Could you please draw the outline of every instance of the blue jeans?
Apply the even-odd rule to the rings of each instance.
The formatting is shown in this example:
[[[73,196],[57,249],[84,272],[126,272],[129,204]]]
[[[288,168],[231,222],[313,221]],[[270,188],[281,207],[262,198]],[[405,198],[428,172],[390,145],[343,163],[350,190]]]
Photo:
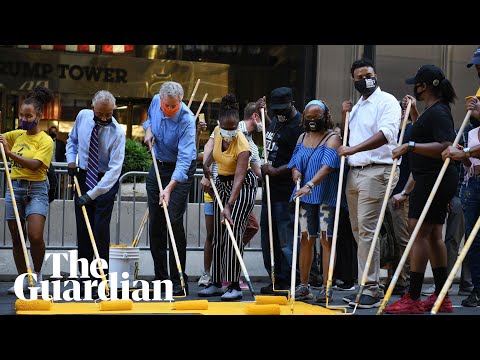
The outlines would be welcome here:
[[[461,197],[464,211],[466,232],[465,233],[467,240],[480,214],[480,177],[471,177],[468,182],[467,186],[462,187],[462,192]],[[480,232],[478,232],[468,252],[469,262],[473,285],[475,289],[480,289]]]
[[[272,223],[272,233],[274,253],[275,273],[275,280],[281,284],[286,285],[290,284],[292,263],[293,245],[294,213],[293,207],[287,202],[273,202],[271,207]],[[271,264],[268,219],[268,214],[266,200],[266,196],[263,196],[262,202],[261,221],[261,241],[262,251],[265,268],[271,278]]]
[[[169,258],[167,263],[167,237],[169,237],[164,210],[159,204],[159,187],[157,181],[153,163],[146,180],[146,188],[147,192],[150,224],[149,228],[150,242],[150,249],[154,264],[155,280],[162,280],[170,279],[175,284],[180,284],[180,279],[174,255],[173,246],[169,247]],[[189,280],[185,272],[186,254],[186,237],[183,222],[183,218],[188,201],[188,197],[196,166],[196,161],[192,161],[191,165],[187,173],[188,179],[184,182],[178,183],[170,195],[168,210],[182,271],[184,275],[185,282]],[[174,169],[163,167],[158,163],[160,176],[163,189],[167,186],[171,179]]]

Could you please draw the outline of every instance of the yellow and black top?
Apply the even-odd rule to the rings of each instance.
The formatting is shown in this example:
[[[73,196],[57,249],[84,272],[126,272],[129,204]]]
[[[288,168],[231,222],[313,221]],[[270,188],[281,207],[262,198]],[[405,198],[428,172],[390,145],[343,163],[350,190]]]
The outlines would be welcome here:
[[[25,130],[15,130],[2,134],[6,139],[11,151],[27,159],[35,159],[40,161],[44,164],[39,169],[35,171],[26,168],[12,160],[11,163],[11,179],[21,179],[33,181],[42,181],[46,179],[49,166],[52,158],[53,150],[53,141],[49,135],[42,131],[34,135],[28,135]]]

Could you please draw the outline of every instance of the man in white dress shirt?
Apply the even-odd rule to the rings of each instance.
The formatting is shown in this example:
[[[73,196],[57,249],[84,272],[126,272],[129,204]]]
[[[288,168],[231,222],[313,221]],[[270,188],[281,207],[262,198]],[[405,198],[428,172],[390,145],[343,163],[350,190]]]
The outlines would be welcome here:
[[[397,145],[397,138],[400,124],[401,108],[397,99],[392,95],[381,90],[378,86],[374,66],[370,60],[362,59],[354,62],[351,68],[351,75],[356,89],[362,95],[354,107],[351,101],[344,101],[342,105],[342,124],[344,124],[346,112],[350,112],[349,123],[349,137],[348,146],[341,146],[338,150],[339,156],[347,156],[347,160],[350,167],[346,181],[346,197],[350,214],[352,231],[358,244],[358,283],[360,284],[380,213],[392,165],[392,151]],[[380,243],[377,239],[374,255],[370,267],[366,284],[358,306],[360,308],[371,308],[379,306],[384,295],[383,291],[379,286],[380,258]],[[343,298],[353,306],[356,295]],[[392,190],[398,181],[399,171],[397,170],[393,179]]]

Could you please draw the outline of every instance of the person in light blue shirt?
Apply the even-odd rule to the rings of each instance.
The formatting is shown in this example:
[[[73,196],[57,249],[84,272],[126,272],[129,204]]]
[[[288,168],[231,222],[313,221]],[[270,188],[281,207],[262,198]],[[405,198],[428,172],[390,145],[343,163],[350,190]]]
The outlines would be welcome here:
[[[160,192],[153,164],[147,177],[146,184],[149,212],[150,226],[149,230],[150,240],[150,248],[154,262],[155,280],[163,280],[170,279],[173,284],[173,296],[184,294],[176,264],[172,246],[170,246],[169,261],[169,272],[167,268],[167,228],[164,210],[160,208],[164,200],[168,207],[169,215],[182,270],[186,284],[189,277],[185,274],[186,250],[186,238],[183,223],[183,218],[187,205],[189,193],[196,167],[195,120],[194,115],[191,111],[182,101],[184,93],[182,86],[175,82],[165,82],[161,87],[159,93],[153,97],[148,112],[148,117],[143,126],[146,133],[144,141],[150,148],[153,143],[153,149],[159,170],[163,191]],[[188,295],[188,285],[185,290]]]
[[[84,109],[79,112],[69,136],[66,147],[66,157],[68,164],[68,172],[72,179],[76,175],[83,195],[79,197],[75,194],[76,203],[75,208],[78,244],[78,258],[86,258],[90,263],[94,258],[94,253],[81,207],[85,205],[100,257],[108,262],[109,258],[110,236],[110,223],[115,197],[118,190],[123,161],[124,161],[126,136],[124,132],[117,121],[113,117],[116,99],[109,91],[101,90],[94,95],[92,102],[92,109]],[[104,269],[106,275],[109,269]],[[78,165],[76,160],[78,154]]]

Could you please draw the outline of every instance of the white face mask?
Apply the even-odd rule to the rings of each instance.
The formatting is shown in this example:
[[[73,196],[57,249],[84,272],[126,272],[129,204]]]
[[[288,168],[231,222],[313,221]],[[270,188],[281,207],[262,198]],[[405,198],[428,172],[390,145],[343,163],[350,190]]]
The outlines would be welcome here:
[[[234,138],[236,138],[238,134],[238,129],[230,130],[226,130],[220,127],[219,132],[224,141],[228,142],[232,142]]]
[[[256,131],[258,132],[262,132],[263,130],[263,126],[262,122],[256,122]]]

